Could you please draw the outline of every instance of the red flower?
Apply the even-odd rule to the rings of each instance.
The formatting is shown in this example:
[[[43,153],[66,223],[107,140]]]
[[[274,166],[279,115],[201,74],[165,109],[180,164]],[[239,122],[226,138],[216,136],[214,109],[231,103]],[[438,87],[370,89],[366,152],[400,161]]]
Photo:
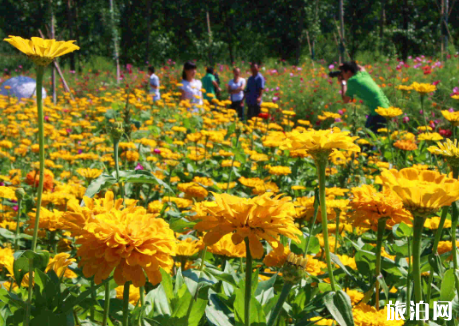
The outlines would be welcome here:
[[[451,137],[452,133],[453,132],[449,129],[440,129],[439,131],[440,135],[444,136],[442,137],[447,137],[447,138]]]
[[[262,119],[266,120],[271,116],[267,113],[259,113],[258,117],[262,118]]]

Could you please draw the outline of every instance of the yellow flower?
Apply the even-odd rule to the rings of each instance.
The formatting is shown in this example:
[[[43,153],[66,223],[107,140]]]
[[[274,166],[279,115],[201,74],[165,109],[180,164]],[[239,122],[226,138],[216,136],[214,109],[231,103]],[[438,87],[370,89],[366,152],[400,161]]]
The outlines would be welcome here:
[[[79,174],[84,178],[88,180],[92,180],[97,178],[98,177],[102,174],[103,170],[98,169],[84,168],[79,168],[76,170],[78,174]]]
[[[431,133],[427,132],[429,133],[422,133],[418,135],[418,140],[423,140],[436,141],[443,140],[443,138],[439,133],[433,132],[435,133]]]
[[[347,289],[346,292],[349,296],[351,300],[352,305],[356,305],[358,303],[364,298],[364,294],[363,293],[356,290]]]
[[[377,107],[379,108],[375,110],[376,113],[384,117],[391,118],[393,118],[399,116],[403,114],[403,112],[400,108],[392,107],[387,108]]]
[[[64,222],[63,218],[64,212],[56,210],[51,211],[43,207],[42,206],[40,210],[39,229],[45,229],[51,231],[55,231],[63,228]],[[35,211],[28,214],[30,218],[28,223],[29,223],[28,230],[33,229],[35,223],[36,215],[36,209],[33,210]]]
[[[446,176],[434,171],[421,171],[411,168],[407,168],[399,171],[395,170],[386,170],[381,173],[381,177],[385,186],[390,187],[401,199],[406,209],[410,210],[413,215],[425,216],[436,212],[439,208],[450,205],[455,201],[459,199],[459,181]]]
[[[450,122],[453,126],[459,126],[459,111],[454,112],[450,112],[447,110],[442,110],[441,112],[444,118]]]
[[[216,255],[220,255],[230,257],[235,257],[239,258],[242,257],[246,257],[246,248],[244,243],[240,243],[236,245],[233,242],[231,238],[232,236],[231,234],[227,234],[221,238],[218,242],[208,247],[208,251]]]
[[[287,260],[288,255],[290,254],[290,250],[288,246],[287,245],[282,253],[278,250],[273,250],[271,251],[264,257],[263,262],[267,267],[277,267],[279,268],[283,266]]]
[[[272,175],[288,175],[292,173],[290,167],[280,166],[270,166],[269,169],[268,173]]]
[[[191,238],[186,238],[186,239],[179,241],[177,245],[177,251],[176,255],[178,256],[182,256],[187,257],[192,256],[199,252],[202,246],[202,242],[199,240],[194,240]]]
[[[403,222],[407,224],[411,224],[411,214],[403,208],[403,202],[391,189],[385,188],[379,193],[374,187],[370,185],[362,185],[361,187],[352,189],[352,193],[353,197],[350,205],[352,208],[352,216],[350,222],[356,227],[372,228],[376,232],[379,219],[387,218],[386,227],[387,229],[391,229],[393,225]]]
[[[187,197],[196,198],[201,200],[207,197],[208,196],[208,192],[205,188],[194,182],[190,182],[192,183],[179,183],[177,186],[178,190],[184,192]]]
[[[450,241],[439,241],[437,249],[438,254],[441,255],[445,253],[453,251],[452,250],[452,242]],[[459,246],[459,239],[457,242],[456,240],[456,245]],[[452,256],[448,258],[452,258]]]
[[[435,85],[424,83],[419,83],[415,82],[410,86],[417,92],[423,96],[427,94],[427,93],[431,93],[435,91],[437,89]]]
[[[356,152],[360,152],[360,147],[353,142],[358,137],[351,137],[349,132],[342,132],[337,127],[332,130],[310,130],[303,132],[301,132],[294,130],[286,136],[289,137],[284,141],[280,148],[284,150],[306,150],[311,155],[315,157],[323,155],[327,157],[332,153],[334,149],[339,149]]]
[[[65,253],[60,253],[49,259],[48,265],[45,271],[48,272],[49,270],[53,270],[59,278],[63,276],[67,278],[76,278],[77,276],[74,272],[69,269],[68,270],[68,266],[77,261],[75,260],[77,259],[69,259],[70,255],[71,254]]]
[[[429,229],[432,230],[437,230],[439,227],[440,221],[440,217],[436,216],[434,216],[434,217],[426,219],[424,226]],[[451,228],[451,220],[447,219],[444,222],[443,228],[448,229],[446,228]]]
[[[86,278],[94,277],[95,283],[100,284],[103,280],[107,279],[114,270],[114,279],[118,285],[122,285],[131,280],[135,287],[144,286],[146,281],[145,273],[152,284],[158,284],[162,278],[159,269],[162,268],[167,271],[171,270],[174,262],[171,256],[175,256],[176,248],[176,240],[173,232],[165,221],[151,214],[147,214],[143,207],[135,207],[135,201],[121,210],[122,201],[113,201],[113,193],[109,192],[104,201],[104,211],[98,214],[96,210],[86,209],[90,216],[88,221],[81,223],[77,242],[80,246],[76,254],[81,258],[79,264]],[[65,217],[73,217],[69,213]],[[72,223],[73,228],[79,226]]]
[[[316,316],[309,319],[310,322],[312,322],[312,325],[321,326],[332,326],[332,325],[336,326],[337,324],[336,320],[324,318],[320,316]]]
[[[387,306],[384,306],[384,309],[378,310],[375,307],[362,303],[354,307],[352,311],[354,320],[355,326],[401,326],[405,324],[404,320],[388,320]]]
[[[36,37],[32,37],[31,40],[25,39],[18,36],[11,36],[11,35],[3,40],[6,41],[28,56],[35,64],[42,66],[46,66],[52,62],[55,58],[80,49],[77,45],[72,43],[76,41],[57,41],[53,39],[44,39]]]
[[[396,86],[396,89],[404,91],[409,91],[413,90],[413,86],[403,85],[400,85]]]
[[[279,235],[283,235],[296,241],[298,241],[297,235],[302,235],[301,231],[296,228],[293,222],[293,217],[295,214],[294,206],[288,197],[280,198],[269,193],[249,199],[225,194],[219,194],[213,193],[215,201],[202,207],[203,211],[208,214],[201,217],[201,222],[195,225],[195,228],[200,231],[208,231],[204,238],[204,242],[208,245],[216,244],[225,234],[233,233],[232,238],[233,243],[237,245],[247,238],[248,239],[251,252],[254,258],[258,259],[262,257],[264,252],[264,248],[260,241],[262,239],[266,240],[276,250],[283,252],[283,246],[279,241]]]
[[[129,289],[129,303],[136,307],[139,302],[140,298],[140,296],[139,289],[130,284]],[[119,286],[115,289],[116,291],[116,295],[117,299],[122,300],[123,300],[124,290],[124,286]]]
[[[340,260],[343,264],[343,265],[347,266],[352,269],[355,270],[357,270],[356,261],[355,263],[355,258],[350,257],[346,255],[338,255],[338,256]]]
[[[13,188],[2,186],[0,186],[0,198],[2,198],[16,200],[15,190]]]
[[[293,185],[295,186],[291,186],[291,189],[295,191],[298,190],[306,190],[306,187],[299,185]]]
[[[437,144],[438,147],[434,146],[430,146],[428,149],[430,153],[441,156],[445,157],[444,158],[452,168],[459,168],[459,149],[457,140],[454,140],[454,142],[447,138],[446,142],[440,143],[439,141]]]
[[[396,147],[402,150],[409,151],[413,151],[417,149],[417,144],[410,140],[398,140],[394,143],[394,147]]]

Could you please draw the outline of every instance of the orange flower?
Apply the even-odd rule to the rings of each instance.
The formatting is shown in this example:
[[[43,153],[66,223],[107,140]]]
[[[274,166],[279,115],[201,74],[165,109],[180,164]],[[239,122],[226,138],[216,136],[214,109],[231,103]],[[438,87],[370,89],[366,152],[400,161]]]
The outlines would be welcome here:
[[[43,189],[46,190],[51,190],[53,189],[54,177],[53,173],[49,170],[45,168],[44,175],[44,182]],[[26,177],[26,183],[34,187],[38,187],[39,183],[39,171],[34,170],[34,171],[29,172]]]

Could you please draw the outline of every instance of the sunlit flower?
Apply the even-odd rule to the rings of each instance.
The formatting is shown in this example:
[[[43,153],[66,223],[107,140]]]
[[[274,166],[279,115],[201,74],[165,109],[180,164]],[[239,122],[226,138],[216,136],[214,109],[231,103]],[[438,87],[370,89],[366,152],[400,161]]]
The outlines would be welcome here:
[[[28,56],[34,63],[40,66],[46,66],[52,62],[55,58],[72,52],[80,48],[76,45],[72,43],[76,41],[57,41],[53,39],[44,39],[36,37],[32,37],[30,40],[17,36],[11,36],[11,35],[3,40],[6,41]]]
[[[247,238],[249,242],[251,253],[253,257],[258,259],[262,257],[264,252],[263,246],[260,240],[265,240],[278,250],[283,251],[283,247],[279,241],[279,235],[283,235],[296,241],[298,240],[297,235],[303,234],[294,226],[293,219],[295,212],[294,206],[288,197],[274,196],[269,193],[249,199],[225,194],[219,194],[213,193],[216,201],[203,206],[203,210],[208,214],[201,217],[201,221],[194,227],[200,231],[207,231],[203,241],[208,245],[212,245],[216,243],[225,235],[229,233],[233,233],[232,238],[233,243],[237,245]]]
[[[403,112],[400,108],[392,107],[387,108],[377,107],[379,108],[375,110],[376,113],[384,117],[391,118],[393,118],[399,116],[403,114]]]
[[[452,168],[459,168],[459,149],[457,140],[451,141],[450,139],[446,139],[446,141],[442,143],[441,142],[437,142],[437,146],[431,146],[427,149],[433,154],[438,155],[443,157]]]

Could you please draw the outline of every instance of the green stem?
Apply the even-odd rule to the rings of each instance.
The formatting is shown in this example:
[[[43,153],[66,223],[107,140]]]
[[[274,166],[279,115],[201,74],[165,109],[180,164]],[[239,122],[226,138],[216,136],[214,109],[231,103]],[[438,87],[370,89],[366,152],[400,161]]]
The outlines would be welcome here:
[[[40,165],[39,176],[39,185],[37,191],[37,201],[36,216],[32,244],[32,251],[36,252],[36,247],[37,243],[40,213],[42,198],[44,179],[45,160],[44,147],[44,119],[42,97],[42,86],[43,82],[44,66],[37,66],[36,96],[37,100],[38,122],[39,149],[39,161]]]
[[[419,303],[422,299],[422,284],[420,262],[421,264],[421,245],[423,226],[424,228],[425,217],[414,216],[413,227],[413,272],[412,276],[414,283],[415,303]],[[423,325],[422,320],[418,325]]]
[[[440,222],[437,230],[435,234],[434,242],[432,250],[433,255],[436,255],[437,253],[438,244],[441,238],[444,225],[449,209],[449,207],[443,207]],[[432,286],[431,288],[434,276],[434,270],[432,266],[431,265],[428,283],[427,290],[426,302],[429,303],[430,302]]]
[[[456,239],[456,231],[458,222],[459,214],[457,204],[457,202],[453,202],[455,203],[452,203],[452,207],[451,224],[452,244],[453,264],[455,272],[459,271],[458,270],[457,246]],[[456,290],[459,295],[459,284],[456,284]]]
[[[129,314],[129,295],[130,287],[130,283],[129,281],[124,284],[123,297],[123,314],[122,325],[124,326],[128,326]]]
[[[376,255],[376,272],[375,270],[376,276],[375,307],[378,311],[379,309],[379,298],[380,284],[378,278],[380,276],[381,272],[381,254],[382,242],[386,226],[386,224],[387,218],[382,218],[378,220],[377,236]]]
[[[121,197],[124,198],[124,195],[123,186],[119,181],[119,141],[118,139],[114,139],[113,141],[114,149],[114,156],[115,166],[116,176],[117,182],[120,188]]]
[[[31,309],[32,300],[33,292],[33,267],[33,259],[29,259],[29,282],[28,293],[28,297],[25,315],[24,320],[24,325],[28,325],[30,321]]]
[[[44,120],[42,94],[42,89],[44,70],[45,66],[37,66],[36,87],[37,108],[38,118],[39,153],[39,161],[40,165],[39,176],[39,183],[37,191],[37,201],[36,216],[33,235],[32,246],[31,250],[35,253],[37,244],[40,214],[44,180],[44,165],[45,161],[44,146]],[[33,259],[29,259],[29,285],[27,305],[24,320],[24,326],[28,326],[30,319],[34,277],[33,266]]]
[[[276,304],[276,305],[271,313],[267,326],[273,326],[275,323],[280,313],[284,303],[287,299],[288,295],[294,284],[290,282],[285,282],[278,300]]]
[[[145,303],[145,289],[143,286],[139,288],[140,299],[141,309],[141,310],[139,318],[139,326],[143,326],[144,324],[143,319],[144,315]]]
[[[251,297],[252,269],[252,256],[250,250],[248,237],[243,240],[245,241],[246,249],[246,266],[245,270],[246,274],[245,281],[245,295],[244,310],[244,314],[245,326],[250,326],[250,303]]]
[[[328,234],[328,226],[326,205],[325,190],[325,175],[326,167],[328,156],[322,156],[324,157],[317,158],[315,162],[318,171],[319,185],[319,194],[321,211],[322,223],[323,236],[324,240],[325,257],[327,265],[327,269],[329,276],[332,291],[336,291],[336,288],[331,261]]]
[[[22,200],[20,199],[18,199],[18,205],[17,222],[16,231],[15,246],[15,250],[18,251],[19,249],[19,242],[20,224],[20,218],[22,210]]]
[[[339,226],[340,212],[342,212],[338,209],[336,209],[336,225],[335,236],[335,240],[334,253],[337,253],[338,244],[339,240]]]
[[[318,190],[319,189],[315,188],[314,202],[313,206],[314,208],[313,218],[312,218],[309,230],[309,235],[307,240],[306,247],[304,255],[305,258],[307,258],[307,254],[309,249],[310,241],[313,235],[312,233],[317,218],[319,205],[320,205],[319,194]]]
[[[108,322],[110,306],[110,289],[108,280],[105,284],[105,299],[104,310],[102,326],[106,326]]]
[[[407,238],[408,256],[408,265],[407,280],[406,303],[407,307],[410,304],[411,300],[411,264],[412,266],[411,259],[411,252],[410,237]],[[408,308],[406,311],[406,320],[409,320],[410,316],[410,312]]]

